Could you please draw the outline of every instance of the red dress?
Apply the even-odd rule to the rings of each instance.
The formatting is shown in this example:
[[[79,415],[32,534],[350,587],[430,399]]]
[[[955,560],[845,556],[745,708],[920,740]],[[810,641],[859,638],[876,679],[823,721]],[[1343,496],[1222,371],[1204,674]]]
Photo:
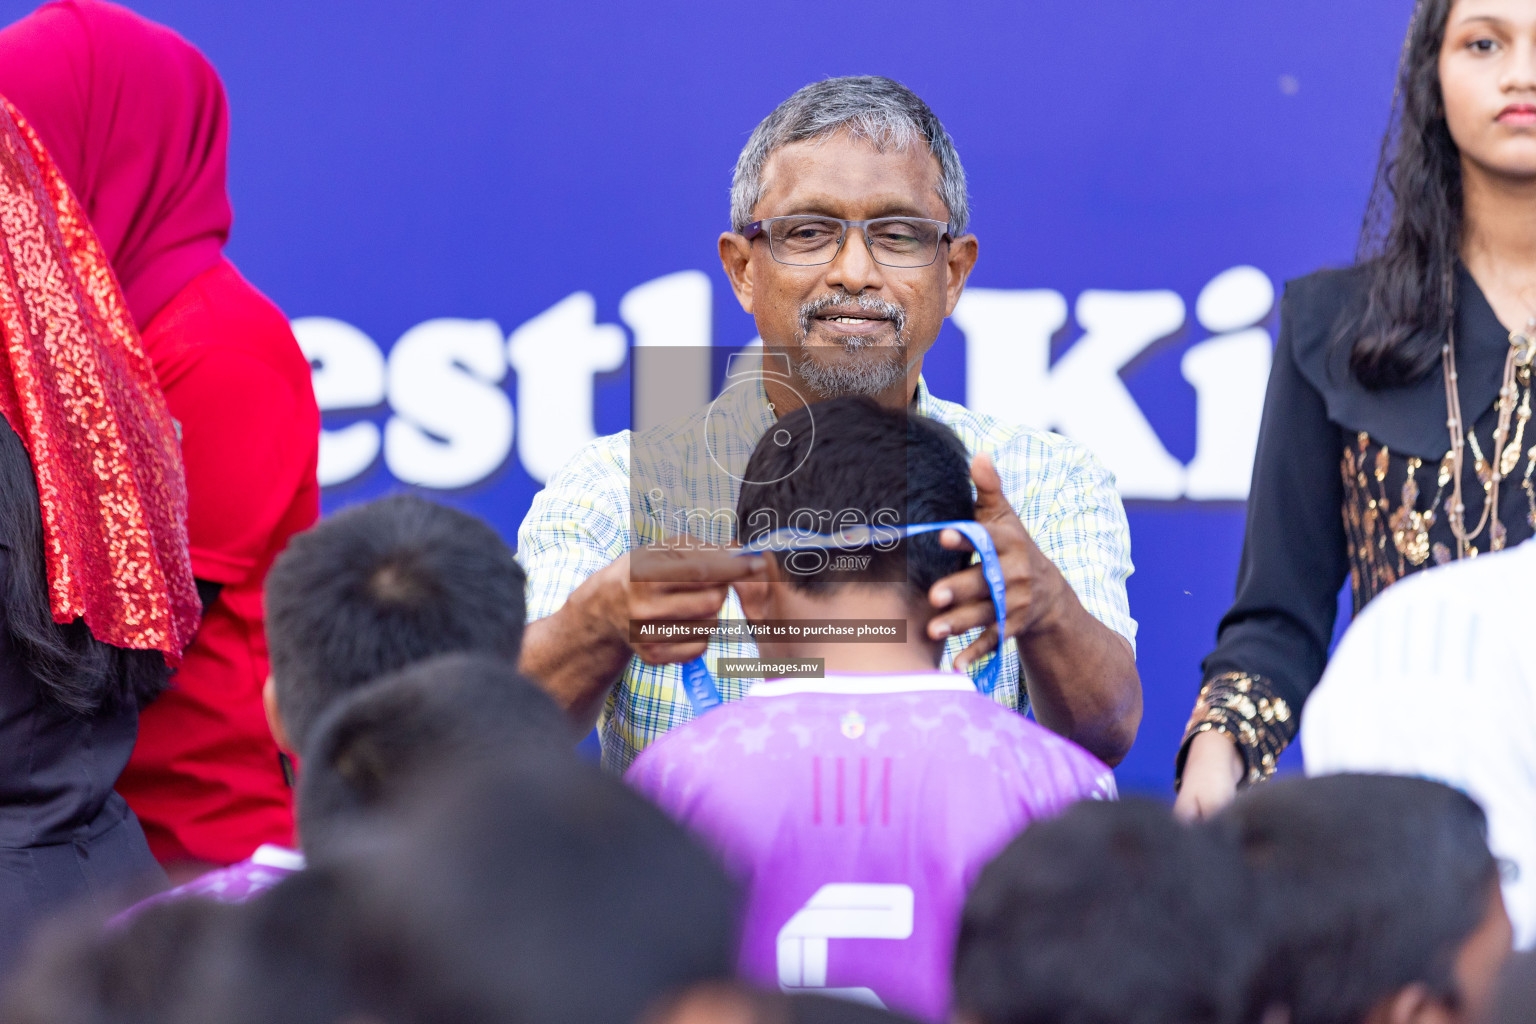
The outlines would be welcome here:
[[[180,429],[189,497],[188,530],[194,576],[222,586],[168,691],[142,713],[138,743],[117,788],[139,817],[156,857],[163,863],[194,860],[224,865],[242,861],[263,843],[293,845],[292,796],[262,709],[261,690],[269,672],[261,603],[266,572],[291,535],[314,524],[320,508],[316,475],[320,421],[308,365],[283,313],[223,259],[183,288],[144,328],[143,341]]]

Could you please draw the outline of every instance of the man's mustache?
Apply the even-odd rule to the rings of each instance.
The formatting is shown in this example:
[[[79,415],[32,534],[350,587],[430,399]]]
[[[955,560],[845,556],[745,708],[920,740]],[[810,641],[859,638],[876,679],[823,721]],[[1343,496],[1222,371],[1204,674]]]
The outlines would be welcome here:
[[[855,307],[862,313],[892,322],[898,336],[902,336],[906,319],[905,308],[871,295],[855,295],[840,291],[827,294],[803,304],[799,312],[799,325],[802,339],[808,335],[812,322],[827,310],[837,307]]]

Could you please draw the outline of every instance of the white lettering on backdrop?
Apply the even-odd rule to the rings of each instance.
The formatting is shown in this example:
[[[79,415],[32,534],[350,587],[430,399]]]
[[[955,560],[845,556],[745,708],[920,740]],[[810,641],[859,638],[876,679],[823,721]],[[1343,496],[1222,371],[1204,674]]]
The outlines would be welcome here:
[[[966,403],[978,412],[1075,437],[1093,450],[1115,474],[1123,497],[1135,500],[1239,500],[1246,499],[1273,342],[1263,323],[1274,309],[1275,289],[1263,271],[1244,265],[1219,274],[1199,293],[1194,320],[1211,335],[1185,351],[1179,369],[1195,393],[1196,451],[1188,466],[1170,453],[1121,377],[1126,366],[1186,325],[1185,302],[1174,291],[1084,291],[1073,309],[1083,333],[1052,363],[1052,341],[1068,324],[1068,301],[1054,290],[970,289],[953,316],[965,339]],[[625,327],[597,322],[593,295],[577,291],[506,335],[493,320],[434,319],[407,330],[386,356],[375,342],[351,324],[325,317],[299,318],[292,325],[312,368],[317,402],[326,413],[386,411],[383,429],[368,419],[321,433],[319,474],[322,486],[341,484],[366,472],[381,455],[389,472],[401,481],[433,488],[460,488],[480,482],[501,468],[514,449],[525,472],[541,483],[594,435],[594,376],[620,369],[628,358]],[[636,346],[710,347],[712,290],[707,274],[686,270],[645,283],[622,296],[619,313]],[[700,404],[708,401],[707,365],[700,360],[697,380],[669,381],[670,395],[697,390]],[[676,411],[632,409],[639,423]],[[516,405],[503,385],[509,369],[516,372]]]
[[[577,450],[596,436],[593,425],[593,375],[619,369],[626,358],[626,336],[621,326],[596,323],[594,297],[578,291],[512,332],[508,342],[508,358],[517,375],[517,407],[520,411],[518,457],[529,475],[543,482]]]

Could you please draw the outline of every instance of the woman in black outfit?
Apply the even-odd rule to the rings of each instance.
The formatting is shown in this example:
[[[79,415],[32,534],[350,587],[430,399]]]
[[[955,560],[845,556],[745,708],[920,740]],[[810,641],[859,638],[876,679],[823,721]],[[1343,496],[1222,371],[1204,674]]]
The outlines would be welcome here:
[[[50,612],[38,491],[28,455],[15,431],[0,417],[0,923],[0,972],[30,921],[88,896],[104,902],[124,896],[123,890],[164,880],[135,817],[113,788],[136,742],[139,703],[162,690],[168,674],[159,652],[116,648],[97,641],[81,621],[59,626]]]
[[[1179,812],[1199,817],[1225,806],[1239,786],[1266,779],[1297,730],[1304,702],[1323,672],[1335,619],[1337,593],[1347,577],[1357,611],[1396,580],[1429,566],[1509,547],[1531,536],[1536,519],[1536,424],[1530,424],[1536,331],[1536,8],[1527,0],[1419,0],[1405,47],[1394,113],[1356,267],[1311,275],[1288,285],[1259,438],[1235,602],[1220,624],[1217,647],[1203,664],[1204,682],[1179,754]]]
[[[70,191],[30,128],[0,99],[0,981],[37,921],[74,903],[89,902],[106,914],[134,897],[133,887],[164,882],[136,818],[113,788],[134,746],[140,706],[160,692],[198,625],[200,609],[187,551],[185,487],[176,430],[104,253]]]

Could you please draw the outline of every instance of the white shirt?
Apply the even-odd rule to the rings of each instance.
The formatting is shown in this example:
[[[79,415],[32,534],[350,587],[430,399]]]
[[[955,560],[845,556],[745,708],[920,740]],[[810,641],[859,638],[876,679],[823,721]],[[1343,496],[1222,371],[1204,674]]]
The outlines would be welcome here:
[[[1536,947],[1536,600],[1536,543],[1535,539],[1503,553],[1482,556],[1419,573],[1392,586],[1366,608],[1345,635],[1302,714],[1301,736],[1307,773],[1372,772],[1426,777],[1454,786],[1476,799],[1488,815],[1492,852],[1519,867],[1518,876],[1505,878],[1504,895],[1520,948]]]

